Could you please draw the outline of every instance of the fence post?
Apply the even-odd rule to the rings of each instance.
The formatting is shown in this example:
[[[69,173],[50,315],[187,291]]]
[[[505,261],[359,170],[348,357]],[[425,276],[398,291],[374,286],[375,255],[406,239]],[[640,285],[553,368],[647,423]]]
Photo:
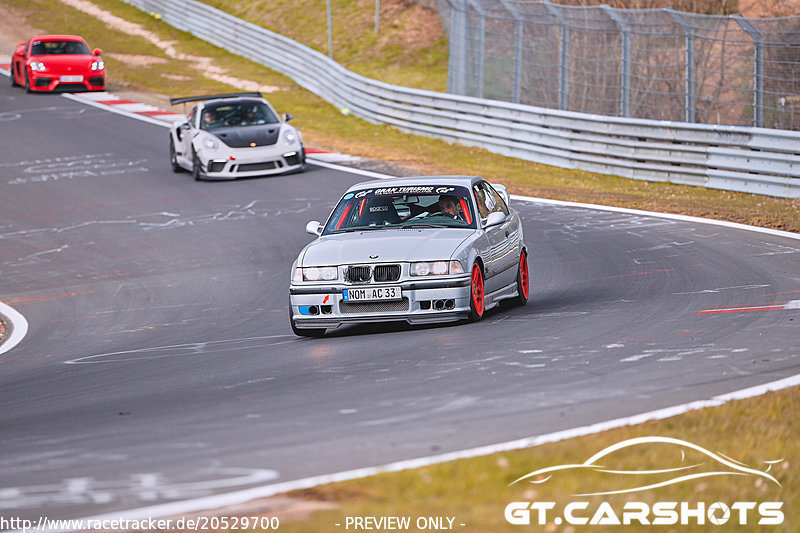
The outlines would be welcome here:
[[[763,37],[758,31],[750,22],[739,14],[734,14],[732,17],[750,37],[754,42],[754,98],[753,103],[754,107],[753,118],[754,127],[763,127],[763,113],[764,73],[764,51],[763,53],[764,41]]]
[[[333,48],[332,25],[331,0],[326,0],[326,15],[328,35],[328,54],[330,58],[333,58]]]
[[[695,122],[695,74],[694,29],[679,12],[670,7],[664,9],[677,25],[679,25],[684,33],[685,39],[685,107],[684,120],[691,123]]]
[[[570,28],[569,23],[563,13],[548,0],[542,0],[543,4],[551,15],[558,20],[560,26],[561,42],[559,76],[559,110],[567,110],[568,104],[569,76],[569,50]]]
[[[629,24],[625,21],[623,17],[613,10],[610,6],[604,4],[600,6],[611,19],[616,23],[620,30],[623,38],[622,43],[621,104],[621,116],[630,117],[630,86],[631,64],[631,41],[630,36],[631,32]]]
[[[466,62],[468,25],[466,9],[466,0],[447,0],[450,8],[450,20],[448,80],[448,92],[452,94],[466,95],[466,91],[467,61]]]
[[[481,5],[473,0],[467,0],[468,5],[475,9],[479,16],[478,35],[477,65],[476,68],[477,72],[476,89],[473,95],[479,98],[484,98],[484,72],[485,50],[485,25],[486,15]],[[468,20],[468,12],[467,17]]]
[[[499,0],[506,10],[511,13],[515,20],[515,34],[514,55],[513,66],[514,70],[512,103],[520,103],[521,83],[521,72],[523,37],[523,18],[519,13],[514,6],[510,4],[507,0]]]

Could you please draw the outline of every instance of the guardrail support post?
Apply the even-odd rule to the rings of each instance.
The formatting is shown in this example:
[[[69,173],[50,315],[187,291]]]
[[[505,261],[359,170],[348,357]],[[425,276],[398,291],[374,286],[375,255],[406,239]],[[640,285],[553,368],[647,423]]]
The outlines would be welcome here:
[[[734,14],[732,17],[750,37],[754,43],[754,100],[753,123],[755,127],[763,127],[764,65],[764,39],[760,32],[746,19],[739,14]]]

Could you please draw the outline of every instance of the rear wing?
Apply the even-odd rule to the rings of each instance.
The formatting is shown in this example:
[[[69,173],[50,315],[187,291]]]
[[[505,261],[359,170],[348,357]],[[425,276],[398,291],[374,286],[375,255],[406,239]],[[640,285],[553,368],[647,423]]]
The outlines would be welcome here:
[[[208,100],[225,98],[246,97],[253,97],[264,98],[260,92],[248,92],[246,93],[233,93],[202,96],[198,96],[175,98],[170,99],[170,104],[174,105],[187,102]]]

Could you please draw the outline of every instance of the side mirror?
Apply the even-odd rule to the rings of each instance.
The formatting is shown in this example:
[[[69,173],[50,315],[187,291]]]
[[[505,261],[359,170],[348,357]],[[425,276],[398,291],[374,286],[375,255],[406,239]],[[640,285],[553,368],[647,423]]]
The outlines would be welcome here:
[[[316,236],[320,236],[322,232],[323,228],[319,221],[310,221],[306,226],[306,233],[312,234]]]
[[[98,48],[95,48],[92,55],[99,56],[103,53],[102,49]]]
[[[505,213],[495,211],[489,214],[487,218],[485,223],[484,228],[487,228],[501,224],[505,221],[506,217]]]
[[[285,112],[282,116],[284,122],[288,122],[292,120],[293,119],[293,115],[286,113]]]
[[[190,126],[189,122],[184,122],[186,123],[181,124],[180,129],[185,130],[185,131],[189,130],[191,126]]]

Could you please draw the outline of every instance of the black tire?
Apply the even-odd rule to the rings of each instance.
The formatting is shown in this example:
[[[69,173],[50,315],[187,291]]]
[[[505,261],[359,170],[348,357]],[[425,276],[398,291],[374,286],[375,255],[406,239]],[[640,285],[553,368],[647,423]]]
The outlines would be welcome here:
[[[197,155],[193,150],[192,157],[192,175],[195,181],[202,181],[201,166],[200,161]]]
[[[25,80],[25,89],[28,93],[32,92],[30,85],[30,81],[28,76],[26,73]]]
[[[326,329],[322,328],[298,328],[295,322],[292,318],[292,311],[290,306],[289,311],[289,319],[291,326],[292,330],[295,335],[303,337],[312,337],[317,338],[322,337],[325,333]]]
[[[530,294],[530,278],[527,260],[527,253],[523,250],[520,255],[520,259],[518,267],[518,271],[516,280],[518,296],[513,300],[518,306],[526,305]]]
[[[174,145],[174,141],[170,133],[170,141],[169,145],[170,153],[170,162],[173,173],[179,173],[182,169],[177,161],[177,156]]]
[[[14,67],[13,62],[10,69],[10,82],[12,87],[16,87],[20,85],[17,83],[15,79],[14,72]]]
[[[481,320],[485,312],[485,292],[483,272],[477,259],[473,264],[471,281],[470,286],[470,310],[469,319],[474,322]]]

